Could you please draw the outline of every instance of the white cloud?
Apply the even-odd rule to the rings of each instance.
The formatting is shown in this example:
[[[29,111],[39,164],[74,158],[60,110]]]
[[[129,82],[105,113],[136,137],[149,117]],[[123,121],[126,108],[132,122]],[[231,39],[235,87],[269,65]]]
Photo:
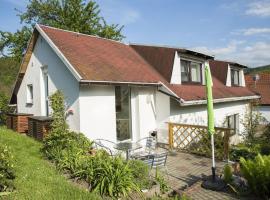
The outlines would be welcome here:
[[[261,34],[270,33],[270,28],[251,28],[243,30],[243,34],[247,36],[252,35]]]
[[[209,49],[208,47],[202,47],[204,46],[198,47],[193,48],[194,50],[211,55],[225,55],[233,53],[237,50],[237,46],[244,43],[244,41],[236,41],[234,40],[230,42],[227,46],[223,47]]]
[[[260,35],[264,35],[270,33],[270,28],[247,28],[249,29],[244,29],[236,30],[231,32],[232,35],[242,35],[247,36]]]
[[[205,50],[201,52],[207,53],[215,56],[216,59],[228,60],[233,61],[247,65],[252,67],[270,64],[270,42],[258,42],[251,44],[247,45],[243,45],[247,43],[240,42],[240,43],[231,42],[231,43],[226,46],[226,47],[217,48],[199,47],[193,49],[198,50]]]
[[[270,0],[262,0],[264,1],[259,1],[253,2],[249,4],[248,3],[248,8],[245,13],[248,15],[250,15],[262,17],[269,17],[270,15]]]

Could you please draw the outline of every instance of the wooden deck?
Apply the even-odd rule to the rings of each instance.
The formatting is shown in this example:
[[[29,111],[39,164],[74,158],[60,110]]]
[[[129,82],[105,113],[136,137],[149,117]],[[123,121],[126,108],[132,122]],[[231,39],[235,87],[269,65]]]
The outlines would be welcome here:
[[[168,176],[164,175],[167,180],[170,187],[174,190],[182,190],[191,185],[202,179],[203,176],[207,176],[211,175],[211,166],[212,162],[210,158],[199,156],[193,154],[178,152],[170,152],[168,158],[166,166],[167,166]],[[225,162],[217,161],[216,164],[217,170],[217,174],[222,171],[223,168],[226,163]]]

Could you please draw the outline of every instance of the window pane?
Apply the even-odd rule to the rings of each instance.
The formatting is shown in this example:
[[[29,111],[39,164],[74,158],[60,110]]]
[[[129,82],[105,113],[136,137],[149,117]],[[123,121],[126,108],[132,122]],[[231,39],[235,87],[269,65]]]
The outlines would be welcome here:
[[[122,87],[117,86],[115,88],[115,92],[116,112],[116,116],[117,136],[117,140],[121,141],[123,140],[130,139],[131,137],[131,123],[130,118],[131,120],[130,113],[130,88],[126,86],[120,86]]]
[[[27,103],[33,103],[33,86],[31,85],[27,85]]]
[[[235,71],[234,76],[234,83],[235,85],[239,85],[239,71]]]
[[[231,73],[231,79],[232,85],[239,85],[239,71],[237,70],[233,70],[232,68]]]
[[[188,70],[189,65],[188,61],[181,60],[181,81],[184,82],[185,82],[189,81]]]
[[[201,82],[201,68],[199,63],[192,63],[191,61],[191,81],[194,82]]]

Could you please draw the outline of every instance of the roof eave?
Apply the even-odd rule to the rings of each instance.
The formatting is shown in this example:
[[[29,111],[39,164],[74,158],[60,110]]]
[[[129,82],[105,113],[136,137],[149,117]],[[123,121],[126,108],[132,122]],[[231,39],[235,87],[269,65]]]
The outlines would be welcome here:
[[[254,96],[250,96],[234,97],[224,98],[218,99],[214,99],[213,102],[216,103],[222,103],[229,102],[240,101],[247,100],[258,99],[261,97],[257,95],[252,95]],[[184,101],[184,100],[179,102],[180,104],[180,106],[187,106],[198,105],[202,105],[207,103],[207,100],[198,100]]]

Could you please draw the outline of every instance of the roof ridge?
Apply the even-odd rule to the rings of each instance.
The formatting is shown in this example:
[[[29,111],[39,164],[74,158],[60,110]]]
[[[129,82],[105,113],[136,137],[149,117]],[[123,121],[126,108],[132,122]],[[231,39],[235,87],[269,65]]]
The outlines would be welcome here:
[[[60,31],[72,33],[77,34],[84,35],[82,36],[94,37],[94,38],[106,40],[118,43],[128,46],[129,46],[128,44],[123,42],[111,39],[101,37],[97,35],[94,35],[82,33],[74,31],[72,31],[64,29],[54,27],[42,24],[39,24],[37,23],[38,26],[43,27],[41,26],[46,27],[52,29],[58,30]]]
[[[148,47],[159,47],[163,48],[178,49],[182,49],[187,50],[189,49],[185,47],[181,47],[172,45],[160,44],[161,45],[157,44],[151,44],[139,43],[135,43],[129,42],[129,45],[145,46]]]

